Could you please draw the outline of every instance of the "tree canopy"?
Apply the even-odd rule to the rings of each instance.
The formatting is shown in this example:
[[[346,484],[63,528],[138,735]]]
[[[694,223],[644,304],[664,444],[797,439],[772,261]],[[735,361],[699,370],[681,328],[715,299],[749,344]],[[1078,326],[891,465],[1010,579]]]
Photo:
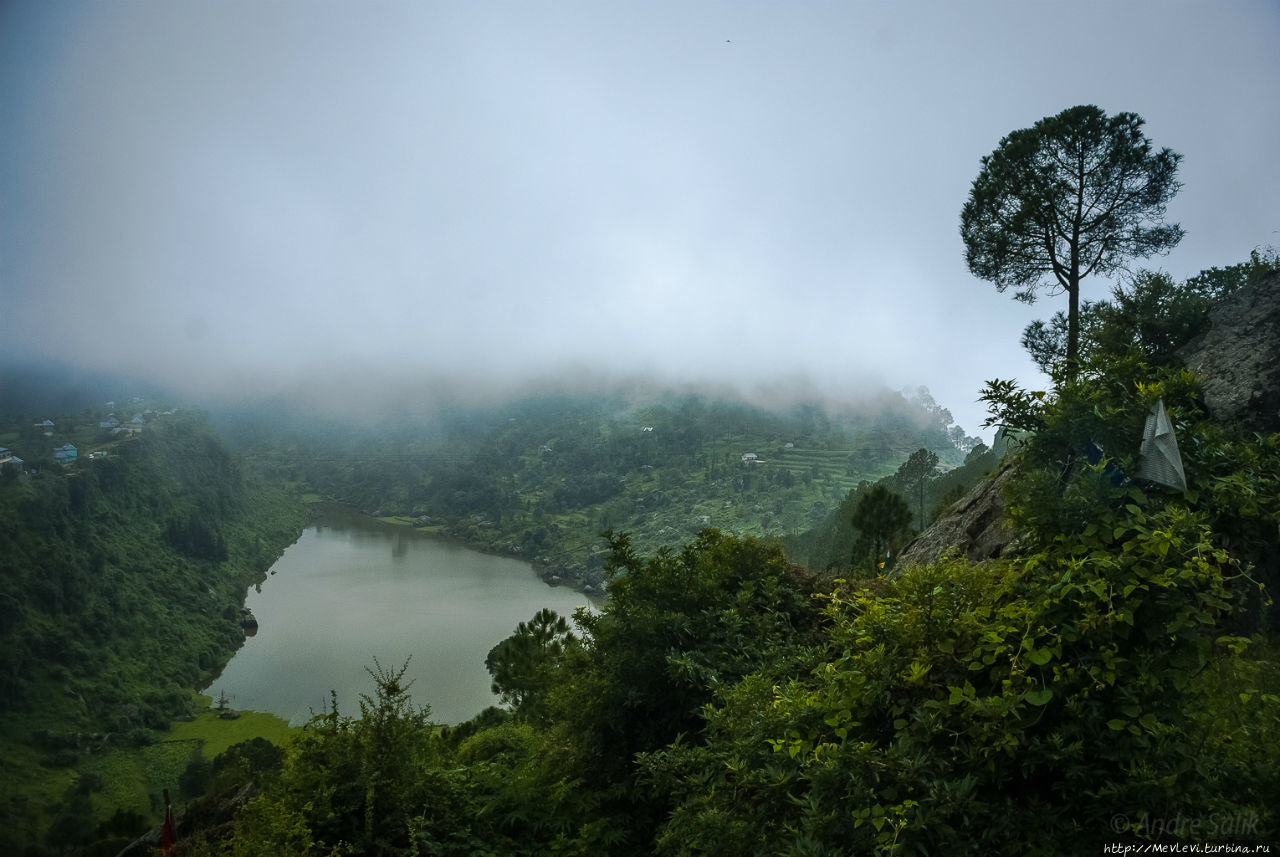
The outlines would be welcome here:
[[[919,501],[918,524],[921,529],[925,527],[924,510],[924,489],[928,480],[936,475],[939,462],[938,456],[929,450],[921,448],[911,454],[895,473],[895,477],[908,493],[917,493]]]
[[[882,564],[893,541],[908,530],[912,517],[908,504],[897,494],[885,486],[878,484],[870,488],[860,499],[852,514],[851,523],[860,536],[854,546],[851,568],[856,569],[868,562],[873,573]]]
[[[504,702],[518,709],[531,707],[540,701],[550,683],[550,672],[564,653],[566,647],[576,644],[567,620],[548,608],[543,608],[529,620],[520,622],[514,634],[494,646],[488,654],[485,664],[493,679],[492,689]]]
[[[1081,105],[1043,119],[1030,128],[1011,132],[982,163],[960,217],[968,268],[975,276],[993,282],[1000,292],[1013,285],[1017,299],[1032,303],[1041,288],[1068,295],[1066,360],[1069,374],[1078,356],[1080,281],[1090,275],[1106,275],[1123,269],[1128,260],[1168,251],[1183,238],[1181,226],[1163,223],[1167,203],[1181,187],[1175,178],[1181,155],[1167,148],[1156,151],[1142,132],[1144,122],[1137,114],[1122,112],[1109,117],[1097,106]]]

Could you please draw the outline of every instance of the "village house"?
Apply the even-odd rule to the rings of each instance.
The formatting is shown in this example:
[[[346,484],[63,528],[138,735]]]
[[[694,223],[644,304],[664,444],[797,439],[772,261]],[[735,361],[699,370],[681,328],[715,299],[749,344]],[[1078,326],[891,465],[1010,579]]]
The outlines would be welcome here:
[[[14,470],[20,473],[23,472],[24,461],[13,453],[12,450],[5,447],[0,447],[0,471]]]
[[[73,463],[77,460],[78,451],[74,445],[68,443],[55,449],[54,452],[55,461],[60,464],[67,466]]]

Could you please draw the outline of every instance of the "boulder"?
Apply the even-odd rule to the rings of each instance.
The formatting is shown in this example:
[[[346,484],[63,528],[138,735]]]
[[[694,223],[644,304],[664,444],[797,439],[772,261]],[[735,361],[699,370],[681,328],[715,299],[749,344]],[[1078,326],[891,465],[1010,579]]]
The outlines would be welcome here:
[[[900,553],[894,566],[896,572],[911,566],[926,565],[936,561],[946,552],[974,561],[1002,557],[1019,534],[1008,525],[1005,513],[1004,489],[1007,485],[1018,478],[1019,471],[1015,461],[1009,458],[993,476],[979,483],[928,527]]]
[[[1280,272],[1273,272],[1232,295],[1211,311],[1209,329],[1179,350],[1179,359],[1202,378],[1205,404],[1214,420],[1238,424],[1248,430],[1267,433],[1280,431]]]

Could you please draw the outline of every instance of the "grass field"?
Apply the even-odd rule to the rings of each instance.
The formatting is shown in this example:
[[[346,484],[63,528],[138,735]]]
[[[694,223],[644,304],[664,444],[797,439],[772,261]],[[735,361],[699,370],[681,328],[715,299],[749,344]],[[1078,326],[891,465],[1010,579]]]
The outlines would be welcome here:
[[[216,711],[208,708],[191,721],[179,721],[172,723],[167,741],[199,741],[205,758],[212,759],[234,744],[257,737],[263,738],[281,746],[287,744],[297,732],[297,728],[290,726],[288,722],[272,714],[250,711],[242,711],[236,720],[221,720]],[[199,699],[208,707],[213,702],[208,696],[198,695]]]
[[[95,814],[100,821],[118,810],[134,811],[157,823],[163,818],[162,793],[167,788],[177,803],[181,793],[180,778],[189,765],[199,756],[210,761],[236,743],[260,737],[280,746],[286,745],[298,730],[272,714],[248,711],[242,712],[236,720],[223,720],[210,707],[211,698],[197,694],[197,699],[204,708],[192,721],[174,721],[168,732],[156,743],[138,749],[116,749],[102,755],[86,758],[79,767],[79,776],[95,775],[100,781],[103,789],[94,795]]]

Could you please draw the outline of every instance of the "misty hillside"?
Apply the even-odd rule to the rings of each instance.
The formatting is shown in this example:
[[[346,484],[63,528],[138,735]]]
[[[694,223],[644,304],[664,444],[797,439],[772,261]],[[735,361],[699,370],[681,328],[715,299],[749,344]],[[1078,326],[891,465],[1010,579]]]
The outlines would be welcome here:
[[[32,784],[67,784],[71,769],[113,752],[152,744],[155,733],[189,710],[191,689],[208,681],[244,641],[240,610],[246,592],[301,530],[306,517],[290,487],[270,484],[240,465],[197,414],[137,408],[118,412],[126,426],[137,416],[140,430],[112,433],[96,415],[60,415],[43,431],[26,420],[0,419],[0,446],[22,455],[0,466],[0,690],[0,799],[5,809],[6,846],[33,840],[49,804],[32,798]],[[55,461],[54,452],[69,444],[84,454],[71,462]],[[90,823],[85,819],[55,819],[54,825]]]
[[[696,394],[643,396],[562,394],[529,398],[498,407],[449,412],[428,423],[403,421],[362,428],[295,421],[290,427],[261,414],[225,420],[226,429],[251,463],[310,486],[311,490],[374,515],[457,538],[484,549],[533,560],[546,577],[598,588],[604,583],[605,530],[627,531],[642,551],[677,545],[707,526],[742,535],[781,537],[806,531],[822,523],[859,484],[891,475],[909,454],[922,447],[935,452],[944,468],[956,466],[976,441],[952,423],[951,415],[922,388],[909,395],[885,393],[862,406],[833,413],[816,404],[777,408]]]

